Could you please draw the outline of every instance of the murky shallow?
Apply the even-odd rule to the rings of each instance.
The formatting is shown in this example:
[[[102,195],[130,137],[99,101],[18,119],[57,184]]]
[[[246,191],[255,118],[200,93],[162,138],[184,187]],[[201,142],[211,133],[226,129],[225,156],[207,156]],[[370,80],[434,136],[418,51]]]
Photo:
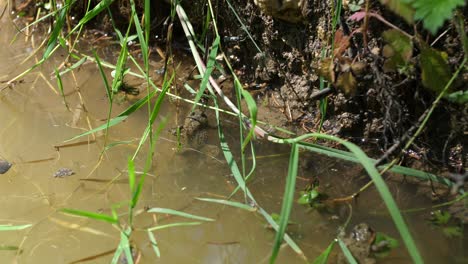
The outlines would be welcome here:
[[[59,208],[70,208],[110,214],[110,208],[119,203],[124,204],[117,210],[125,220],[129,191],[126,175],[127,159],[133,155],[146,124],[148,110],[144,107],[124,122],[110,130],[108,142],[132,141],[108,149],[100,163],[99,158],[105,144],[104,136],[84,137],[78,140],[86,143],[57,149],[65,140],[104,123],[108,110],[106,93],[96,66],[90,63],[63,78],[69,111],[56,87],[56,80],[52,78],[53,68],[59,66],[63,58],[58,56],[25,77],[11,89],[7,88],[0,92],[0,156],[15,164],[7,173],[0,176],[0,224],[34,224],[31,228],[20,231],[1,232],[0,244],[19,246],[21,251],[0,251],[0,263],[66,263],[103,254],[85,263],[109,263],[120,238],[118,230],[108,224],[58,213]],[[263,218],[255,213],[194,200],[195,197],[225,198],[236,188],[226,165],[197,152],[181,155],[174,151],[176,144],[170,130],[183,113],[176,113],[173,103],[165,102],[163,116],[169,120],[157,144],[154,164],[146,181],[135,219],[132,241],[141,252],[141,263],[267,263],[275,234],[266,227]],[[290,220],[297,223],[288,230],[311,261],[319,255],[335,237],[339,226],[344,223],[349,212],[346,206],[337,207],[333,213],[321,213],[296,205]],[[261,206],[272,213],[280,211],[284,182],[287,171],[288,148],[259,143],[257,153],[260,157],[255,178],[249,186]],[[364,180],[356,181],[354,176],[363,172],[355,166],[319,156],[312,156],[312,165],[301,171],[297,189],[303,190],[311,177],[318,176],[324,186],[329,186],[330,194],[338,197],[350,194],[364,184]],[[445,238],[439,230],[433,230],[427,223],[427,214],[408,214],[407,220],[425,260],[429,263],[453,263],[463,257],[463,241]],[[39,40],[25,40],[22,35],[10,46],[15,31],[5,16],[0,23],[0,80],[9,80],[29,67],[35,56],[21,64],[33,51]],[[144,229],[156,226],[155,216],[144,212],[145,207],[159,207],[170,208],[217,219],[213,222],[191,227],[175,227],[154,232],[161,251],[161,258],[156,258]],[[377,193],[373,190],[363,193],[352,207],[352,224],[366,222],[376,230],[397,237],[397,233]],[[397,182],[390,185],[402,208],[430,207],[430,201],[420,197],[414,198],[414,189]],[[381,263],[411,263],[405,249],[401,246]],[[304,263],[290,248],[283,247],[277,263]],[[76,174],[63,178],[53,177],[54,173],[63,167],[72,169]],[[142,171],[147,153],[145,148],[136,159],[137,171]],[[163,218],[158,218],[158,225],[189,220],[178,217]],[[113,114],[119,113],[130,105],[128,100],[114,105]],[[227,138],[235,143],[235,133]],[[278,153],[286,153],[279,157],[267,157]],[[217,142],[213,130],[211,142]],[[240,194],[235,200],[243,201]]]

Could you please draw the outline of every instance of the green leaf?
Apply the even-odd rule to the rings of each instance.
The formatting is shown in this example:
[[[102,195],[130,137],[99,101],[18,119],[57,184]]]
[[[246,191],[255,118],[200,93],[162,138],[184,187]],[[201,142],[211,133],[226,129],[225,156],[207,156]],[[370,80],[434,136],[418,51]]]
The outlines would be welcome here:
[[[68,67],[63,71],[60,72],[60,76],[61,76],[77,68],[87,61],[87,57],[82,57],[79,61],[75,62],[72,66]]]
[[[119,117],[112,118],[109,122],[98,127],[83,133],[76,136],[70,139],[64,141],[64,142],[68,142],[74,140],[83,136],[89,135],[96,132],[100,131],[118,124],[126,119],[129,116],[117,116]]]
[[[130,158],[128,158],[128,174],[129,184],[130,192],[133,194],[135,190],[135,183],[136,179],[135,172],[135,168],[134,161]],[[134,206],[133,203],[132,206]]]
[[[160,251],[158,245],[158,244],[155,237],[151,231],[149,230],[147,230],[148,236],[150,240],[152,248],[158,258],[160,258]]]
[[[214,219],[200,216],[195,215],[171,209],[163,208],[150,208],[150,209],[146,211],[149,213],[157,213],[174,215],[184,217],[191,219],[199,220],[204,221],[214,221]]]
[[[16,226],[12,225],[0,225],[0,231],[7,231],[20,230],[28,228],[33,225],[31,224],[28,224],[24,225],[20,225]]]
[[[120,260],[126,260],[126,262],[124,263],[132,264],[134,263],[130,244],[128,237],[130,232],[130,229],[126,230],[128,231],[123,231],[123,230],[120,232],[121,236],[121,238],[118,246],[111,261],[111,264],[116,264],[120,262]],[[124,257],[121,257],[122,252],[124,253]]]
[[[254,99],[250,93],[242,88],[240,81],[236,78],[235,80],[235,84],[236,88],[240,90],[244,99],[247,104],[250,115],[250,121],[251,127],[247,136],[242,146],[242,152],[244,152],[247,145],[250,141],[254,135],[255,128],[257,120],[257,106]]]
[[[216,61],[216,57],[218,53],[218,49],[220,42],[220,38],[221,37],[217,36],[212,45],[207,64],[206,70],[203,74],[203,78],[200,84],[200,86],[199,90],[196,95],[192,109],[192,111],[194,110],[203,95],[205,90],[207,87],[209,79],[213,70],[214,70],[214,66]]]
[[[416,10],[414,16],[415,20],[422,20],[425,29],[429,30],[432,34],[436,34],[439,29],[443,24],[447,20],[453,18],[454,9],[460,6],[465,6],[465,0],[406,0],[406,2],[410,2],[412,7]]]
[[[340,239],[338,239],[338,243],[343,252],[344,256],[345,256],[347,261],[351,264],[358,264],[358,263],[355,259],[350,251],[344,242]]]
[[[434,49],[426,45],[422,45],[421,48],[420,61],[422,74],[422,84],[427,88],[437,93],[441,92],[449,81],[452,75],[449,66],[444,58],[441,53]]]
[[[324,251],[314,260],[313,264],[326,264],[329,256],[336,242],[335,240],[333,241],[332,241],[325,251]]]
[[[186,226],[190,226],[199,225],[203,223],[201,222],[179,222],[177,223],[173,223],[164,225],[160,225],[153,227],[149,228],[148,231],[150,232],[163,229],[175,227]]]
[[[445,211],[438,210],[434,212],[433,213],[432,218],[431,220],[433,224],[438,225],[444,225],[448,223],[451,217],[451,215],[450,213]]]
[[[67,8],[63,8],[60,12],[56,19],[56,22],[53,30],[48,41],[43,57],[44,60],[47,59],[55,48],[59,35],[62,30],[63,26],[64,25],[67,11]]]
[[[18,250],[19,248],[18,246],[4,245],[0,245],[0,250],[5,251],[7,250],[14,251]]]
[[[449,226],[442,229],[442,230],[445,236],[449,237],[450,238],[457,237],[461,238],[463,235],[463,233],[460,227],[456,226]]]
[[[113,224],[117,224],[118,223],[118,219],[114,217],[108,215],[102,214],[87,211],[83,211],[72,209],[68,209],[64,208],[59,210],[61,211],[61,212],[87,218],[101,221],[108,222]]]
[[[87,12],[83,18],[79,21],[79,25],[83,25],[96,16],[100,13],[111,4],[114,0],[104,0],[100,2],[91,10],[92,11]]]
[[[271,256],[270,259],[270,263],[274,263],[278,255],[281,244],[289,221],[289,217],[292,209],[294,197],[296,180],[298,168],[299,151],[299,147],[297,143],[293,143],[291,148],[291,152],[289,162],[288,174],[287,176],[281,211],[280,218],[278,226],[279,226],[276,234]]]
[[[454,92],[450,94],[446,95],[446,99],[452,102],[460,104],[464,104],[468,103],[468,90],[464,91],[460,91]]]
[[[201,201],[203,201],[215,203],[226,205],[249,211],[256,211],[256,208],[246,204],[233,201],[225,200],[221,199],[203,198],[194,198]]]

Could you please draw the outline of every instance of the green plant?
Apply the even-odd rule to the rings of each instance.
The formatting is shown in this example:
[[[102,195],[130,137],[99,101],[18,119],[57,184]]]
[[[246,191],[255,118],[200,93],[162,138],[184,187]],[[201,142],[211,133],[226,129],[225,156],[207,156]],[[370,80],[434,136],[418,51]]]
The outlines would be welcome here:
[[[388,7],[401,16],[404,17],[407,22],[411,23],[415,20],[419,20],[423,22],[423,26],[433,34],[436,34],[445,21],[453,18],[455,9],[460,6],[465,6],[465,0],[379,0]]]

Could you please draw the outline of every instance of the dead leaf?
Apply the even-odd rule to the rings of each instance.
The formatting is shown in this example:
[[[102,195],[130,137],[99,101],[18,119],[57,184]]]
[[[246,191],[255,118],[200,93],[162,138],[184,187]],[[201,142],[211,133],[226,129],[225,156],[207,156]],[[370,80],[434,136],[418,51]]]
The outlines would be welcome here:
[[[345,72],[341,74],[340,74],[337,81],[336,86],[347,96],[352,96],[356,93],[357,87],[357,83],[355,78],[352,74],[351,72]]]

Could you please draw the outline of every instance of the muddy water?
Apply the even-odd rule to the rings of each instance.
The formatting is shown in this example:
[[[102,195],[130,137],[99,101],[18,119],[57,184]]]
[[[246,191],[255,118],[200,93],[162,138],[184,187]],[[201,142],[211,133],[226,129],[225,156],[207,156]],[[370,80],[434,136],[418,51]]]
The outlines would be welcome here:
[[[77,140],[81,145],[58,147],[67,139],[102,124],[108,109],[106,94],[96,67],[92,64],[85,65],[73,73],[63,76],[67,105],[58,92],[56,82],[51,73],[62,61],[63,57],[57,56],[44,65],[22,78],[15,85],[0,92],[0,157],[15,163],[9,172],[0,176],[0,224],[34,224],[31,228],[22,231],[2,232],[0,244],[18,246],[22,251],[0,251],[0,263],[67,263],[94,256],[88,263],[109,263],[112,256],[104,253],[115,250],[119,240],[119,232],[109,224],[68,216],[57,211],[62,207],[110,214],[110,208],[129,199],[126,171],[127,160],[135,151],[147,120],[147,109],[142,109],[121,124],[112,128],[107,139],[108,143],[127,142],[108,149],[100,161],[99,157],[105,145],[105,137],[99,134]],[[175,153],[174,138],[169,131],[181,117],[172,104],[166,101],[162,117],[157,120],[158,125],[164,116],[168,121],[156,148],[156,152],[135,218],[132,240],[141,253],[141,263],[267,263],[274,235],[259,215],[237,209],[196,201],[195,197],[226,198],[235,187],[226,164],[209,158],[205,153],[194,152],[182,154]],[[318,256],[335,237],[337,228],[344,222],[350,211],[345,204],[328,213],[319,213],[300,206],[295,206],[291,220],[297,224],[290,227],[289,232],[310,259]],[[259,159],[256,177],[249,186],[261,205],[270,212],[279,212],[285,177],[287,170],[287,148],[259,143],[257,155],[264,157]],[[297,189],[304,189],[311,177],[320,177],[322,183],[335,196],[347,195],[366,182],[353,176],[363,173],[356,166],[313,155],[310,164],[301,171]],[[10,44],[15,32],[8,18],[4,16],[0,25],[0,80],[9,80],[29,67],[39,54],[23,62],[35,49],[40,41],[19,35],[16,41]],[[440,231],[430,230],[425,220],[426,214],[410,214],[407,219],[424,257],[428,263],[447,263],[461,256],[454,249],[463,249],[462,245],[445,238]],[[177,227],[154,232],[161,250],[161,258],[157,259],[151,248],[145,229],[156,225],[154,216],[143,212],[145,207],[165,207],[213,218],[215,222],[189,227]],[[363,194],[352,206],[352,223],[366,222],[376,230],[398,236],[375,190]],[[399,204],[404,208],[424,207],[431,204],[423,198],[413,199],[414,189],[404,187],[399,183],[393,183],[390,188],[396,193]],[[281,250],[278,263],[304,263],[288,246]],[[402,247],[390,255],[383,263],[411,263]],[[59,168],[70,168],[76,173],[70,177],[58,178],[52,176]],[[144,148],[136,160],[137,171],[142,171],[147,153]],[[129,101],[123,101],[113,106],[113,116],[130,105]],[[169,218],[158,218],[158,224],[168,224],[187,220],[175,217]],[[117,209],[122,219],[126,219],[126,204]],[[215,132],[211,130],[213,138],[209,142],[216,143]],[[227,135],[230,141],[235,143],[235,135]],[[279,157],[267,157],[278,153],[286,153]],[[162,65],[155,63],[156,69]]]

